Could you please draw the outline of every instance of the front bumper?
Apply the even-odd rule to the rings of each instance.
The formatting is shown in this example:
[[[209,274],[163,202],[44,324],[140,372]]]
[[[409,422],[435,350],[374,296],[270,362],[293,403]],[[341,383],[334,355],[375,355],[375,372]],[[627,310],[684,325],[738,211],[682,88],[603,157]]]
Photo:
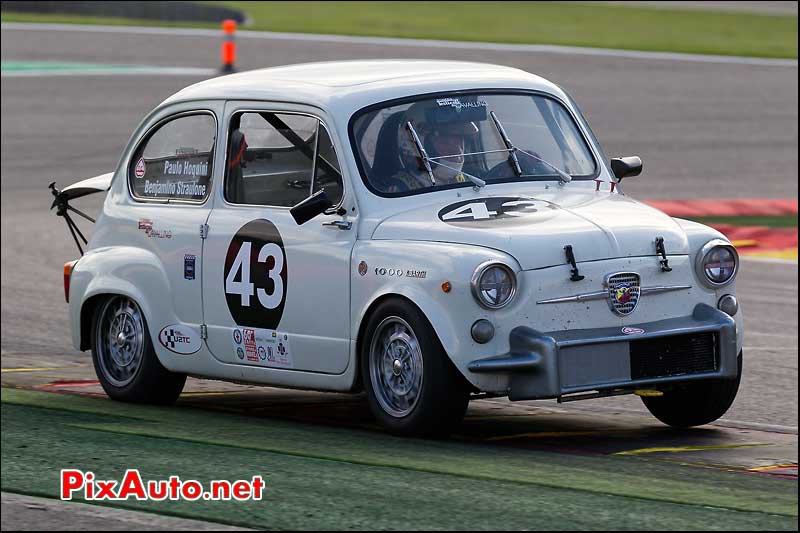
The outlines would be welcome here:
[[[475,373],[507,373],[510,377],[508,395],[511,400],[545,399],[585,391],[638,388],[669,383],[712,378],[735,378],[738,374],[736,324],[732,317],[706,304],[698,304],[690,316],[627,326],[628,335],[619,327],[573,330],[543,333],[526,326],[515,327],[510,333],[510,350],[508,354],[471,361],[468,370]]]

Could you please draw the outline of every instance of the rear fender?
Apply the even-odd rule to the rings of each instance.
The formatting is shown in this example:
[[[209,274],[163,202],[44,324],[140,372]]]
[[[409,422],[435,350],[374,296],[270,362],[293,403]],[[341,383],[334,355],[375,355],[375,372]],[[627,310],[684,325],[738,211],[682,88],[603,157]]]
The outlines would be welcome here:
[[[161,263],[154,254],[141,248],[118,246],[89,250],[76,264],[71,277],[70,298],[70,311],[73,345],[78,349],[91,346],[91,340],[84,338],[87,331],[91,331],[91,325],[82,322],[92,319],[93,313],[83,313],[84,306],[96,302],[94,298],[103,295],[124,295],[135,301],[141,309],[147,321],[150,337],[154,346],[158,346],[158,331],[153,327],[158,324],[167,324],[179,322],[171,311],[168,298],[164,306],[164,295],[171,294],[168,279]],[[165,367],[169,368],[169,363],[155,350]]]

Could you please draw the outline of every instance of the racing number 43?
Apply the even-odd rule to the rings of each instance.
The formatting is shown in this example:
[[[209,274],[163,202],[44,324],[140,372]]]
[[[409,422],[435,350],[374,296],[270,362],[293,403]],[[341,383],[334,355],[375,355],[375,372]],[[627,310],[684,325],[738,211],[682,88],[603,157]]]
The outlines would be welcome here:
[[[252,246],[252,242],[246,241],[242,244],[225,281],[225,293],[239,295],[241,299],[241,306],[249,307],[253,294],[255,293],[261,306],[267,309],[274,309],[279,306],[283,299],[284,286],[281,276],[284,264],[284,254],[280,246],[275,243],[267,243],[262,246],[258,254],[258,263],[268,264],[268,258],[273,257],[273,266],[267,269],[267,276],[273,283],[273,290],[269,295],[264,288],[255,288],[255,284],[251,282],[250,261]],[[241,271],[240,281],[236,281],[237,274]]]

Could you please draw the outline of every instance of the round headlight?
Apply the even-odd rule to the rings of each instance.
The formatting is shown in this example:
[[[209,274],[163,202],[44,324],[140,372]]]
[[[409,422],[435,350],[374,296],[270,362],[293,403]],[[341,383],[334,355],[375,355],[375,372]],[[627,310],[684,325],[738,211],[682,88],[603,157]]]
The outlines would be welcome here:
[[[511,268],[502,263],[491,261],[479,265],[473,276],[471,284],[473,294],[479,304],[488,309],[498,309],[507,305],[514,297],[516,290],[516,277]]]
[[[701,251],[698,258],[698,268],[702,280],[708,285],[713,288],[723,286],[729,283],[734,277],[738,269],[738,254],[733,246],[729,243],[725,241],[717,239],[706,244]]]

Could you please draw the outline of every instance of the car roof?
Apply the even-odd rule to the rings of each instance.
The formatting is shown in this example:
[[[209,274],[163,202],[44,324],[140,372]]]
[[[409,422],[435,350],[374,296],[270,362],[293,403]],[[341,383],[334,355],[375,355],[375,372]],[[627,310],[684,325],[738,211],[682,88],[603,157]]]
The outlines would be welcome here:
[[[512,67],[472,62],[425,60],[357,60],[311,63],[267,68],[218,77],[200,82],[184,89],[167,99],[163,105],[181,101],[198,100],[262,100],[301,103],[348,114],[371,104],[405,96],[457,90],[506,88],[539,90],[563,97],[562,91],[555,85],[540,77]]]

